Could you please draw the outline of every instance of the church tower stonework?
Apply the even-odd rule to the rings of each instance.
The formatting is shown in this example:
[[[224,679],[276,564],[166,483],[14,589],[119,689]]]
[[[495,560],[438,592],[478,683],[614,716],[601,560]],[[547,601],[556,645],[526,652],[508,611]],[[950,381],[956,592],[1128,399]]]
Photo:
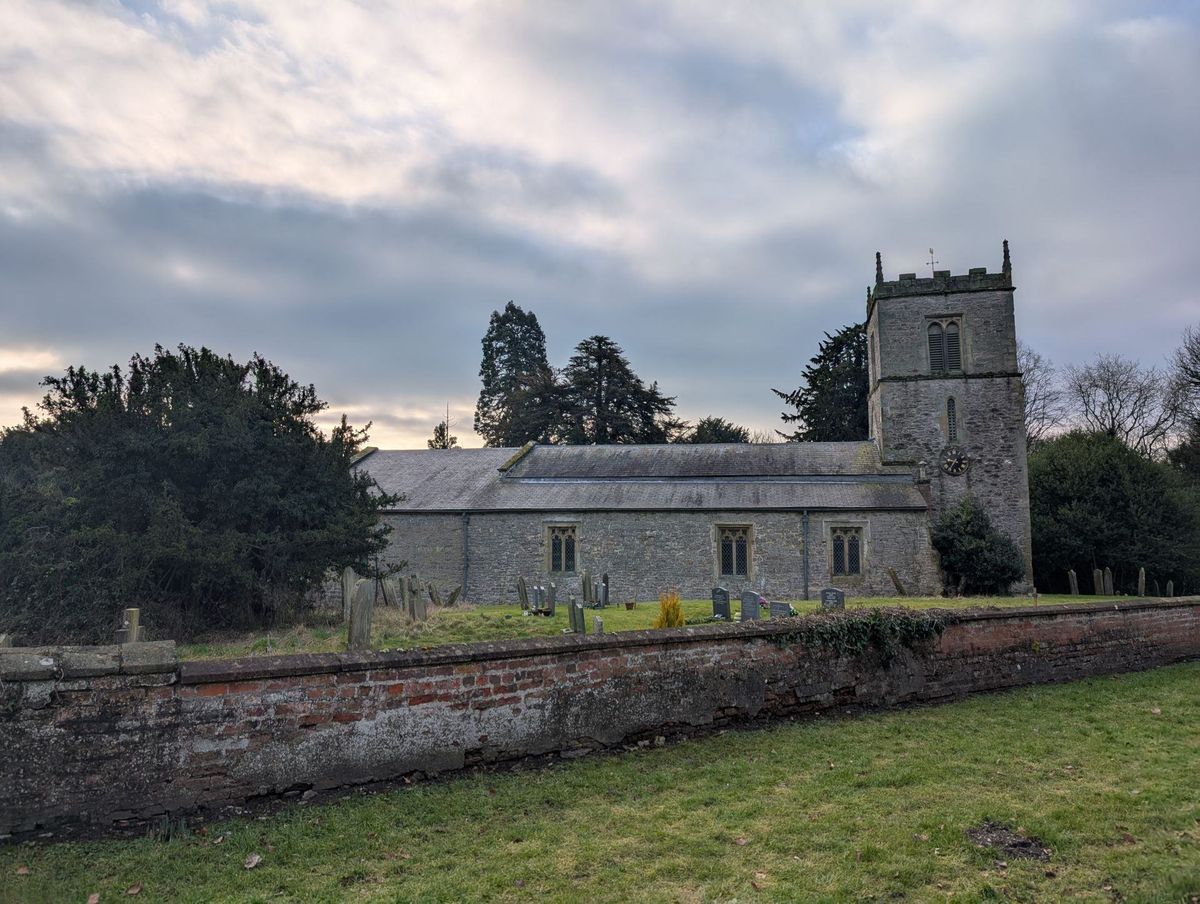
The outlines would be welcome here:
[[[996,527],[1011,536],[1024,555],[1026,584],[1032,586],[1030,515],[1022,382],[1017,363],[1012,274],[1008,243],[1004,241],[1002,271],[990,274],[986,268],[973,268],[965,275],[952,276],[948,270],[934,271],[931,279],[904,272],[896,281],[884,281],[880,254],[876,255],[875,284],[867,299],[870,430],[885,463],[910,465],[928,480],[933,520],[968,494],[984,507]]]

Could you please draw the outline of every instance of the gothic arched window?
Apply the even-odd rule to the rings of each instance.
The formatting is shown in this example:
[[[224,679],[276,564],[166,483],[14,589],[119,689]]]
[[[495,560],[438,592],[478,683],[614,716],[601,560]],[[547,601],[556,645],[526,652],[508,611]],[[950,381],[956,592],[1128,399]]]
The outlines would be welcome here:
[[[931,373],[944,373],[962,370],[960,327],[958,320],[936,321],[929,324],[928,329],[929,362]]]
[[[945,363],[945,350],[944,333],[941,323],[930,323],[928,330],[930,372],[935,373],[944,372],[946,368]]]
[[[952,321],[945,326],[945,337],[946,353],[945,358],[947,371],[956,371],[961,370],[961,355],[959,329],[958,323]]]

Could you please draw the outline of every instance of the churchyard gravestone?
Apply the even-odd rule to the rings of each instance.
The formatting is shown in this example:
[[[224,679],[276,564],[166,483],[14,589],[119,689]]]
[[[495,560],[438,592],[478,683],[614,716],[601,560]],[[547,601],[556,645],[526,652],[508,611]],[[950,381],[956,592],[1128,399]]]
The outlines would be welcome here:
[[[583,606],[588,607],[594,603],[592,596],[592,585],[590,571],[586,569],[582,572],[581,581],[581,591]]]
[[[1137,588],[1137,594],[1139,598],[1146,596],[1146,578],[1145,567],[1139,568]]]
[[[770,619],[791,617],[792,613],[792,608],[790,604],[786,602],[774,601],[770,601]]]
[[[408,610],[409,614],[414,620],[421,621],[427,620],[428,616],[428,610],[426,602],[423,596],[418,592],[412,592],[409,596],[409,606]]]
[[[1114,590],[1113,575],[1110,567],[1105,567],[1103,575],[1104,594],[1109,596],[1114,595]]]
[[[821,606],[823,610],[843,610],[845,607],[845,594],[842,590],[835,588],[826,588],[821,591]]]
[[[442,607],[440,592],[436,586],[431,581],[428,586],[428,591],[430,599],[434,606],[438,607]]]
[[[14,646],[13,635],[6,633],[0,633],[0,648],[10,648]]]
[[[462,591],[461,586],[456,586],[451,592],[447,600],[446,605],[449,607],[453,607],[457,601]]]
[[[603,623],[603,619],[599,616],[595,616],[593,619],[593,634],[604,634]]]
[[[115,633],[114,642],[119,644],[140,642],[144,640],[144,628],[140,624],[140,608],[127,608],[122,611],[121,626]]]
[[[539,585],[535,585],[532,589],[531,605],[535,611],[540,612],[543,608],[543,588]]]
[[[548,588],[546,603],[547,615],[552,616],[554,615],[556,607],[556,592],[557,588],[555,583],[551,582]]]
[[[731,620],[730,597],[729,590],[721,587],[717,587],[712,590],[713,617],[727,620]]]
[[[342,573],[341,578],[343,622],[348,622],[350,614],[350,609],[353,598],[355,588],[358,578],[353,568],[347,566]]]
[[[1077,573],[1071,568],[1068,572],[1069,588],[1071,595],[1075,596],[1079,596],[1079,587]]]
[[[375,580],[360,579],[356,584],[350,614],[347,645],[350,650],[361,651],[369,648],[371,628],[376,587]]]
[[[1173,580],[1168,580],[1166,586],[1166,596],[1170,598],[1170,597],[1174,597],[1174,587]]]
[[[758,593],[752,590],[746,590],[741,593],[740,600],[741,605],[740,620],[744,622],[750,620],[758,620],[759,616],[759,597]]]
[[[603,573],[601,581],[601,601],[603,607],[608,607],[610,600],[610,585],[608,573]]]
[[[517,590],[520,604],[523,611],[528,611],[530,607],[530,603],[528,590],[526,582],[523,577],[519,577],[517,583]]]
[[[398,583],[394,577],[387,577],[382,580],[383,601],[385,605],[392,606],[399,606],[399,596]]]
[[[582,634],[586,633],[586,609],[581,603],[577,603],[572,595],[570,603],[571,629],[574,633]]]
[[[1103,573],[1099,568],[1094,568],[1093,573],[1094,589],[1095,595],[1104,595],[1104,590]]]
[[[1161,590],[1160,585],[1157,579],[1155,579],[1153,584],[1154,588],[1154,597],[1161,597]]]

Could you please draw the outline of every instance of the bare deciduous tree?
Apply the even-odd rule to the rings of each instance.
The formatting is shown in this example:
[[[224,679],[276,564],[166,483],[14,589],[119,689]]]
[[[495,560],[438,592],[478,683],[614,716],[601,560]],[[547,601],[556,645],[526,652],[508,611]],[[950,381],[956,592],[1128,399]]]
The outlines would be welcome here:
[[[1192,326],[1186,329],[1183,335],[1183,343],[1175,352],[1173,361],[1174,367],[1174,377],[1181,393],[1185,396],[1189,409],[1189,415],[1194,418],[1200,416],[1200,411],[1197,410],[1197,402],[1200,398],[1200,327]]]
[[[1062,425],[1067,413],[1064,395],[1057,374],[1057,369],[1053,364],[1027,345],[1018,342],[1017,349],[1018,369],[1021,373],[1024,390],[1024,421],[1028,447],[1032,448],[1047,438],[1057,428]]]
[[[1146,456],[1155,457],[1165,452],[1186,415],[1187,395],[1178,382],[1156,368],[1148,368],[1118,355],[1100,355],[1089,365],[1067,368],[1067,392],[1074,412],[1085,427],[1114,437]]]

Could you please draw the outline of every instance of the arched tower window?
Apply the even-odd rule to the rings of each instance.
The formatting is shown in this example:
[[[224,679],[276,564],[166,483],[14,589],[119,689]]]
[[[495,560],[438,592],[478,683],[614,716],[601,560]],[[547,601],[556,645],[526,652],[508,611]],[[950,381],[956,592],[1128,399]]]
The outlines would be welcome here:
[[[931,373],[942,373],[962,371],[960,325],[957,320],[931,322],[928,327],[929,360]]]
[[[958,323],[952,321],[946,325],[945,332],[946,370],[951,371],[961,370],[961,357],[959,327]]]
[[[956,400],[953,398],[949,398],[946,404],[947,426],[947,433],[949,442],[953,443],[957,442],[958,438]]]
[[[928,330],[928,337],[930,369],[932,373],[944,372],[946,368],[945,357],[944,331],[940,323],[930,323]]]

